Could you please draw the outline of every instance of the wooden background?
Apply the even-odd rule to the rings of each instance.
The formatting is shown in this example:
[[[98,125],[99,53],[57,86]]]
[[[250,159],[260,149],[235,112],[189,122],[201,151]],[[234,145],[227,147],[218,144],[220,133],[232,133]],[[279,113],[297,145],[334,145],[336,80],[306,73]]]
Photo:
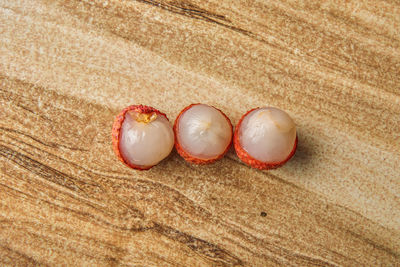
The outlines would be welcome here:
[[[396,0],[313,1],[209,0],[95,0],[0,0],[0,261],[1,265],[174,266],[400,266],[400,2]],[[138,172],[125,167],[113,155],[110,136],[113,119],[120,110],[129,104],[147,104],[166,112],[172,121],[182,108],[193,102],[207,103],[223,109],[235,124],[244,112],[253,107],[269,105],[280,107],[290,113],[298,126],[299,146],[295,157],[281,169],[270,171],[254,170],[241,163],[232,150],[221,161],[209,166],[193,166],[183,161],[176,152],[150,171]]]

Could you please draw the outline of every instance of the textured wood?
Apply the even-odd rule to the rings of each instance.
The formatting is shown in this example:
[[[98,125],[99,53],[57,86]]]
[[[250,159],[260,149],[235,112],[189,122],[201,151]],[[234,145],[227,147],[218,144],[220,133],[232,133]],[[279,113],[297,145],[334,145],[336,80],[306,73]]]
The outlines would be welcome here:
[[[124,1],[0,0],[0,221],[0,263],[12,265],[42,265],[227,266],[239,265],[248,266],[294,265],[309,266],[399,266],[400,259],[400,2],[395,0],[353,1],[268,1],[189,0],[167,1],[140,0]],[[184,106],[199,102],[213,105],[224,111],[235,125],[243,113],[254,107],[268,105],[280,107],[292,115],[298,126],[299,145],[296,155],[282,168],[270,171],[253,170],[241,163],[232,150],[221,160],[210,166],[191,166],[174,153],[159,165],[146,172],[131,171],[113,155],[110,136],[113,119],[122,108],[131,104],[146,104],[156,107],[173,119]]]

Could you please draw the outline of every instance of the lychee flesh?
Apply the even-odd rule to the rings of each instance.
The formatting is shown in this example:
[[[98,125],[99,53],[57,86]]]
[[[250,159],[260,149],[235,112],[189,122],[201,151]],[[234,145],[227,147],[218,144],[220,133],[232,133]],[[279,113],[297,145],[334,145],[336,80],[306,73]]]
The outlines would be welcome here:
[[[266,107],[264,108],[258,108],[250,111],[244,115],[239,123],[235,132],[235,148],[239,157],[246,163],[260,169],[265,169],[274,168],[280,166],[293,156],[297,145],[296,125],[292,119],[285,111],[272,107]]]
[[[162,160],[169,155],[174,145],[174,134],[170,123],[164,114],[153,108],[144,106],[132,106],[126,110],[122,111],[123,121],[118,122],[118,116],[113,130],[118,131],[118,139],[114,141],[114,149],[117,155],[124,163],[133,168],[138,169],[148,169],[157,164]]]
[[[214,107],[203,104],[194,104],[182,110],[175,123],[176,145],[178,153],[187,160],[196,163],[210,163],[218,159],[224,155],[228,149],[232,141],[232,125],[229,119],[219,110]]]

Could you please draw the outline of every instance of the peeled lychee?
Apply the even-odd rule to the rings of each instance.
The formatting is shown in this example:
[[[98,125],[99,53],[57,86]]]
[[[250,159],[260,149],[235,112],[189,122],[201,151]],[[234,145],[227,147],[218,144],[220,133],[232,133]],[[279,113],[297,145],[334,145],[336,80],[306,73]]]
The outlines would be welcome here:
[[[178,153],[188,162],[199,164],[206,164],[211,163],[223,157],[229,149],[232,141],[233,134],[232,125],[228,117],[220,110],[214,107],[203,104],[192,104],[181,111],[175,121],[174,127],[175,137],[175,146]]]
[[[236,127],[234,137],[234,147],[239,158],[246,164],[258,169],[272,169],[280,167],[290,159],[295,153],[297,146],[297,142],[296,125],[290,116],[282,110],[272,107],[267,107],[263,108],[256,108],[249,111],[242,117]]]
[[[134,169],[143,170],[149,169],[168,156],[173,148],[174,142],[174,133],[171,125],[166,115],[152,107],[140,105],[134,105],[126,108],[117,116],[114,122],[112,130],[112,140],[114,152],[121,161],[128,166]]]

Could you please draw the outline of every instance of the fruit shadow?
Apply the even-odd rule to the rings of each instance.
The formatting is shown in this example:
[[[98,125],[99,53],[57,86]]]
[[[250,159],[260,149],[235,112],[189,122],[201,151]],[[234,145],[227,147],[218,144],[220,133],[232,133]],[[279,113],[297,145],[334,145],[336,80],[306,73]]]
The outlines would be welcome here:
[[[311,163],[313,159],[314,149],[314,143],[310,141],[310,139],[300,133],[298,135],[298,143],[296,151],[294,156],[287,162],[287,166],[294,165],[300,165],[306,167]]]

